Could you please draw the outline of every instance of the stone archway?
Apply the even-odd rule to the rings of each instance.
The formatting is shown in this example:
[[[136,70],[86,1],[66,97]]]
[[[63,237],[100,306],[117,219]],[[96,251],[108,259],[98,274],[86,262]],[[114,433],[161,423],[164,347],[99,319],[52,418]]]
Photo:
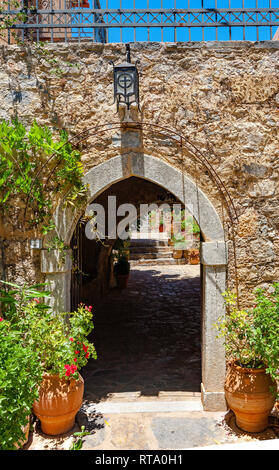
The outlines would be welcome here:
[[[91,203],[95,198],[112,184],[132,176],[143,178],[159,185],[175,195],[193,215],[199,224],[204,241],[201,246],[202,282],[203,287],[202,300],[202,379],[201,390],[204,409],[210,411],[227,409],[224,394],[225,360],[225,351],[221,340],[216,340],[216,331],[213,326],[219,316],[225,314],[222,294],[226,287],[227,250],[224,231],[219,217],[214,207],[207,197],[197,186],[194,182],[181,172],[170,165],[155,157],[134,153],[124,155],[117,156],[91,169],[84,177],[84,183],[88,184],[88,197],[87,204]],[[70,306],[71,258],[68,254],[62,267],[58,259],[59,253],[42,250],[41,267],[42,272],[46,274],[46,281],[51,284],[53,292],[57,292],[53,308],[68,311]],[[58,235],[66,244],[70,242],[74,229],[79,218],[84,212],[85,208],[73,212],[58,206],[54,218]]]

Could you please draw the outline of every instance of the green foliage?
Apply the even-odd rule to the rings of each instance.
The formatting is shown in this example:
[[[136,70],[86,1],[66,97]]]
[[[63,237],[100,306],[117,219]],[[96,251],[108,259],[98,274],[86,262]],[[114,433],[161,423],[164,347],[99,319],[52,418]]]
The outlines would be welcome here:
[[[62,378],[79,379],[78,370],[85,365],[90,357],[97,358],[94,345],[88,341],[87,337],[93,328],[91,307],[80,305],[75,312],[54,315],[49,306],[43,302],[43,297],[50,297],[50,292],[38,290],[46,285],[41,283],[33,286],[20,286],[2,281],[7,288],[0,290],[1,311],[4,318],[0,317],[0,359],[1,363],[0,376],[0,450],[16,449],[19,443],[24,440],[24,427],[31,412],[34,401],[38,398],[38,391],[43,373],[59,374]]]
[[[38,398],[38,385],[40,384],[42,376],[42,367],[39,361],[37,352],[31,347],[27,345],[21,331],[17,331],[12,328],[10,322],[1,319],[0,324],[0,361],[1,365],[0,372],[0,450],[13,450],[17,448],[16,445],[23,441],[25,436],[24,429],[28,421],[32,408],[34,400]]]
[[[235,295],[228,291],[224,293],[225,301],[229,311],[225,317],[220,317],[216,325],[219,332],[218,337],[224,338],[227,357],[236,359],[240,366],[256,368],[265,367],[267,372],[274,379],[278,380],[279,376],[279,284],[275,283],[273,286],[274,292],[270,293],[265,289],[257,289],[255,292],[255,306],[249,310],[242,310],[237,308],[236,299]]]
[[[113,249],[113,255],[114,259],[118,260],[124,258],[128,259],[130,243],[130,237],[129,237],[126,239],[122,239],[119,237],[114,244]]]
[[[5,40],[7,35],[7,29],[10,29],[10,33],[13,38],[19,43],[21,42],[16,31],[11,29],[14,25],[18,23],[22,23],[26,22],[28,18],[25,12],[19,9],[21,6],[20,1],[14,0],[1,0],[0,9],[0,15],[2,14],[0,26],[0,38]],[[2,11],[3,12],[9,10],[7,9],[13,10],[18,9],[17,13],[10,15],[3,15]]]
[[[82,438],[87,435],[89,435],[92,433],[85,431],[85,426],[81,426],[81,432],[76,432],[72,435],[75,437],[75,441],[74,442],[69,450],[81,450],[84,442]]]
[[[69,142],[67,133],[62,129],[58,137],[54,138],[50,129],[46,126],[40,126],[34,121],[29,131],[19,121],[13,121],[11,124],[4,120],[0,122],[0,207],[4,210],[13,210],[12,198],[16,196],[21,198],[29,203],[28,221],[31,228],[39,226],[44,235],[54,227],[51,221],[54,200],[57,195],[64,194],[64,201],[66,205],[76,204],[85,197],[87,189],[82,182],[83,169],[79,152],[73,149]]]
[[[175,248],[176,249],[178,250],[185,249],[189,246],[190,246],[190,242],[186,240],[184,235],[182,234],[176,234],[178,235],[174,235],[171,237],[171,241],[172,241]]]
[[[66,254],[69,249],[69,247],[65,245],[64,241],[62,240],[57,236],[56,236],[46,243],[46,247],[48,250],[49,251],[54,250],[58,250],[61,255],[61,259],[59,263],[60,265],[64,265],[65,264]]]
[[[25,344],[29,347],[38,355],[39,361],[43,368],[44,372],[52,374],[58,374],[62,377],[70,377],[78,380],[78,371],[81,367],[85,366],[90,356],[96,359],[97,355],[93,344],[88,341],[87,337],[94,327],[92,320],[93,315],[91,307],[80,305],[76,311],[71,313],[67,313],[53,314],[49,306],[38,300],[44,296],[45,292],[36,291],[34,287],[23,286],[22,287],[12,284],[13,289],[8,291],[2,290],[0,300],[5,319],[9,320],[14,329],[19,330],[24,338]]]

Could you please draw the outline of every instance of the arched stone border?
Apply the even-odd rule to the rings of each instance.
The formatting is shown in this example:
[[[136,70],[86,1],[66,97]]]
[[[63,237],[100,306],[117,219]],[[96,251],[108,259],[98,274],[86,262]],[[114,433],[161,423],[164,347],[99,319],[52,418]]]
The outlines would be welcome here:
[[[181,172],[170,165],[155,157],[136,153],[130,153],[125,155],[117,156],[91,169],[84,177],[84,183],[88,184],[89,189],[87,204],[91,203],[98,195],[111,185],[119,181],[132,176],[143,178],[158,184],[172,193],[188,208],[199,224],[203,237],[201,257],[203,284],[202,301],[202,379],[201,390],[204,409],[210,411],[226,409],[224,394],[225,360],[225,353],[222,341],[216,339],[216,331],[213,326],[218,317],[225,314],[222,294],[226,287],[227,250],[224,231],[219,217],[214,207],[207,197],[197,186],[194,182]],[[52,291],[57,293],[53,308],[68,311],[70,307],[71,262],[69,254],[63,267],[57,260],[59,253],[42,250],[41,269],[46,275],[46,281],[52,285]],[[84,213],[85,207],[74,212],[58,207],[54,219],[59,237],[69,244],[78,219]]]

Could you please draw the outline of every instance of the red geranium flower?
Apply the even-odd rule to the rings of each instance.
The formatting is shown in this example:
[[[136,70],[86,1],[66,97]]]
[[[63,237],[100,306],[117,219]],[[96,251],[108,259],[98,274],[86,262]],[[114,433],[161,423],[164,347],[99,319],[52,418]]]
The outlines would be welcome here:
[[[1,317],[0,318],[0,322],[3,321],[5,320]]]

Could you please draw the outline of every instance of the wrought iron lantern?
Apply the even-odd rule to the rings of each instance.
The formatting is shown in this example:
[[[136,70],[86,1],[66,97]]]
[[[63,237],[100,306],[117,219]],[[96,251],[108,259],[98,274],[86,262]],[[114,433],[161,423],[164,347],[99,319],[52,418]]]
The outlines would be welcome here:
[[[127,54],[126,58],[126,62],[116,65],[112,63],[114,70],[114,103],[116,100],[117,106],[117,111],[119,108],[119,104],[124,103],[129,110],[133,102],[137,104],[138,109],[140,109],[139,104],[139,80],[137,67],[138,61],[134,64],[131,63],[130,54],[130,45],[126,43],[126,50]]]

